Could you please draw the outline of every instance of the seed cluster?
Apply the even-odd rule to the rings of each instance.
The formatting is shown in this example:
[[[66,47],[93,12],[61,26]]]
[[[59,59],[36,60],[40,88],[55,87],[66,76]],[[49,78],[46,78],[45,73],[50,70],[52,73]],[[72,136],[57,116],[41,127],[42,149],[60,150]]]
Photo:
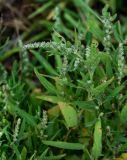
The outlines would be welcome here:
[[[47,137],[47,134],[46,136],[44,132],[47,128],[48,118],[47,113],[44,109],[43,112],[43,116],[41,120],[40,133],[40,138],[43,139],[45,137]]]
[[[123,72],[125,61],[124,56],[124,52],[123,43],[119,43],[118,52],[118,70],[119,74],[118,78],[118,82],[121,83],[121,79],[122,79],[124,73]]]
[[[108,19],[104,17],[103,18],[102,22],[104,26],[105,35],[103,41],[103,43],[105,47],[106,52],[109,53],[110,52],[111,42],[112,26],[112,24],[110,18]]]
[[[20,117],[19,119],[18,117],[17,123],[15,127],[15,128],[13,136],[13,142],[16,142],[17,140],[17,139],[19,132],[21,121]]]

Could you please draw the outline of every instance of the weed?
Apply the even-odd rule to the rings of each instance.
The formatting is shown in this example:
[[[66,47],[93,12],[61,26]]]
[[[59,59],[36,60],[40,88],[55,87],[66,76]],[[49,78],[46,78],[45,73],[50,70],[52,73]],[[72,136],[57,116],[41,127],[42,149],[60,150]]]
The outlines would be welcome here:
[[[127,139],[126,131],[127,113],[127,109],[126,98],[127,100],[126,85],[127,68],[126,61],[126,27],[117,20],[116,14],[112,16],[111,12],[109,12],[109,5],[111,2],[103,8],[102,15],[89,7],[89,1],[77,0],[70,1],[56,2],[56,6],[52,1],[46,2],[40,1],[43,5],[34,12],[29,15],[28,20],[37,19],[36,25],[32,25],[17,41],[17,46],[6,52],[6,47],[10,45],[10,40],[0,47],[0,51],[2,55],[0,59],[1,62],[5,61],[19,53],[18,58],[12,65],[11,69],[6,65],[0,64],[0,71],[1,73],[0,82],[0,156],[1,160],[12,159],[20,160],[33,159],[42,160],[49,159],[53,160],[62,159],[69,160],[73,159],[80,160],[115,159],[118,155],[122,159],[126,159]],[[37,25],[40,27],[44,27],[48,28],[41,34],[37,33],[31,37],[32,31],[35,31]],[[44,10],[46,14],[45,20],[37,20]],[[51,39],[40,42],[32,42],[35,41],[46,39]],[[91,5],[95,6],[95,2],[91,0]],[[28,38],[29,40],[24,46],[23,43]],[[110,8],[115,12],[116,4],[114,8]]]

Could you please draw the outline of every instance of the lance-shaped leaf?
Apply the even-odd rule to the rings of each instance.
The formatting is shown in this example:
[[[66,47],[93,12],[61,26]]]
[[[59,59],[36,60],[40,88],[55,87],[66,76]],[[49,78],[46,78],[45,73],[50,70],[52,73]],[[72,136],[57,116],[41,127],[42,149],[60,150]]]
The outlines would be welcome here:
[[[92,89],[92,94],[95,96],[97,96],[103,93],[107,87],[111,84],[114,79],[114,77],[109,80],[103,83],[95,88]]]
[[[49,74],[54,75],[58,75],[58,74],[48,61],[38,52],[33,50],[31,50],[32,53],[35,57],[45,69]]]
[[[83,144],[77,143],[73,143],[58,141],[43,141],[43,144],[54,147],[62,148],[63,149],[76,150],[84,150],[85,146]]]
[[[37,70],[38,69],[34,69],[36,75],[41,83],[49,93],[57,94],[56,93],[56,88],[42,75],[44,74],[40,74]]]
[[[76,127],[78,123],[78,118],[76,110],[71,106],[68,104],[63,102],[59,102],[58,104],[60,108],[62,114],[64,118],[68,128],[71,127]]]
[[[120,114],[120,119],[123,124],[127,124],[127,103],[122,109],[121,113]]]
[[[101,123],[101,119],[100,119],[96,122],[94,132],[94,142],[92,150],[92,154],[95,159],[95,160],[99,159],[97,158],[101,156],[102,148],[102,130]]]

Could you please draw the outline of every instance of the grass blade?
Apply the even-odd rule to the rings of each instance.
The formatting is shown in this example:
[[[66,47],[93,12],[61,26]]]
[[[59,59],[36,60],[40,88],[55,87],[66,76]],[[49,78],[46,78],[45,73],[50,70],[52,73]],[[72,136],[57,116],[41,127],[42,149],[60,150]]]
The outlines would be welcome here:
[[[28,18],[31,19],[38,15],[42,13],[48,8],[52,5],[52,2],[50,1],[44,5],[36,10],[36,11],[31,14],[30,14]]]
[[[40,81],[41,83],[49,93],[57,94],[56,93],[56,89],[44,76],[37,71],[37,69],[34,70],[36,75]]]
[[[35,57],[46,70],[49,74],[54,75],[58,75],[58,74],[49,63],[40,53],[33,50],[31,50],[32,53]]]
[[[63,149],[76,150],[84,150],[84,145],[79,143],[71,143],[59,141],[43,141],[43,144],[54,147],[62,148]]]

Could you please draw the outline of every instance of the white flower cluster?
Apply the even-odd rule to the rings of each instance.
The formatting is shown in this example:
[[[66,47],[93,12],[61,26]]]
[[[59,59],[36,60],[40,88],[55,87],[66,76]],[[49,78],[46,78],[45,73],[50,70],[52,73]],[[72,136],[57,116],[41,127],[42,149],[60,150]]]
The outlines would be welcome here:
[[[22,72],[23,76],[28,76],[29,74],[29,58],[28,54],[26,50],[23,50],[21,57],[22,59],[21,58]]]
[[[16,142],[17,141],[18,133],[19,135],[19,130],[21,122],[21,120],[22,119],[18,118],[17,123],[15,127],[15,130],[13,136],[13,142]]]
[[[119,71],[118,82],[120,83],[124,73],[123,72],[124,65],[125,61],[124,56],[124,52],[123,43],[119,43],[118,52],[118,73]]]
[[[102,22],[104,26],[105,36],[104,37],[103,42],[105,49],[106,52],[109,53],[111,48],[112,43],[111,42],[111,35],[113,32],[113,23],[112,23],[116,18],[116,14],[112,16],[111,15],[109,11],[108,12],[109,7],[107,4],[102,11]]]
[[[64,77],[67,72],[68,64],[68,60],[66,54],[63,59],[63,64],[61,72],[62,77],[63,75]]]
[[[50,42],[37,42],[24,45],[23,48],[24,50],[29,49],[39,48],[50,49],[56,50],[58,51],[57,54],[60,54],[63,58],[64,56],[63,61],[63,67],[61,71],[61,75],[65,75],[67,71],[68,66],[70,61],[72,61],[72,58],[71,58],[74,54],[75,60],[74,65],[72,69],[69,70],[75,70],[83,60],[83,56],[85,55],[86,51],[84,46],[82,45],[79,47],[72,45],[69,44],[69,45],[65,42],[62,41],[57,43],[58,42],[54,42],[52,41]]]
[[[74,64],[74,69],[75,71],[78,67],[80,63],[80,58],[78,57],[76,57]]]
[[[42,128],[44,129],[48,128],[47,127],[48,120],[47,111],[43,110],[43,116],[41,124],[42,124]]]
[[[48,120],[47,111],[43,110],[43,117],[41,121],[41,128],[40,135],[41,133],[41,138],[46,137],[48,136],[44,134],[44,132],[47,127]]]
[[[67,43],[59,42],[61,43],[54,42],[50,41],[52,42],[36,42],[27,44],[23,46],[23,48],[24,50],[29,49],[42,48],[46,49],[50,48],[51,49],[55,49],[61,51],[66,54],[68,54],[66,55],[73,54],[76,50],[77,52],[77,48],[73,45],[70,46],[72,47],[69,47],[65,44]],[[82,51],[84,48],[84,46],[82,46]]]
[[[2,64],[0,64],[0,71],[2,74],[1,78],[2,76],[2,80],[6,81],[7,77],[7,72]]]
[[[107,53],[109,53],[111,45],[111,41],[112,27],[112,22],[110,18],[104,17],[103,18],[102,22],[104,26],[105,35],[103,41],[104,46]]]
[[[49,48],[50,47],[50,43],[48,42],[49,43],[43,42],[33,42],[35,43],[30,43],[23,46],[23,50],[29,49],[40,48]]]
[[[53,19],[55,20],[54,27],[56,30],[59,30],[61,22],[60,17],[60,8],[57,6],[55,9],[55,11]]]
[[[7,93],[10,89],[8,85],[9,84],[3,84],[1,87],[1,93],[2,93],[1,97],[3,98],[3,102],[6,103],[8,98],[8,94]]]
[[[110,126],[106,126],[107,136],[111,137],[112,135],[111,131],[111,127]]]
[[[7,93],[7,91],[11,90],[10,89],[8,85],[6,79],[7,81],[7,73],[5,69],[1,63],[0,65],[0,71],[2,74],[0,78],[0,99],[2,102],[3,104],[4,102],[5,107],[4,105],[4,110],[6,108],[6,104],[8,96]]]
[[[91,49],[90,46],[87,46],[86,49],[86,58],[88,58],[89,57],[91,53]]]
[[[19,37],[18,42],[18,44],[21,49],[21,55],[20,53],[21,61],[20,60],[21,64],[22,76],[25,77],[29,75],[29,64],[30,66],[29,57],[27,51],[25,50],[21,39]]]
[[[84,46],[81,46],[80,50],[76,49],[73,54],[74,54],[75,58],[73,71],[74,70],[76,70],[83,61],[84,57],[84,55],[85,51]]]
[[[13,91],[12,91],[10,87],[7,83],[7,82],[3,84],[1,84],[0,89],[0,97],[2,101],[2,102],[4,105],[4,109],[6,110],[7,109],[7,105],[9,96],[14,97],[15,96]]]

